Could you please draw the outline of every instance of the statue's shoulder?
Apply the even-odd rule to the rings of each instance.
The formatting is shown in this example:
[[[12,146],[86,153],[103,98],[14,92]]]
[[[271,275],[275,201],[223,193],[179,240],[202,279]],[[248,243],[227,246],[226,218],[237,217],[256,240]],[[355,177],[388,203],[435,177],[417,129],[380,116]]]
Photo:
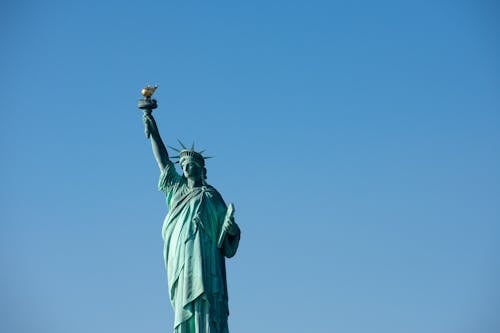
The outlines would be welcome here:
[[[216,193],[218,194],[219,193],[216,188],[211,185],[207,184],[206,184],[202,186],[202,189],[205,191]]]
[[[216,188],[211,185],[206,184],[206,185],[202,186],[204,187],[206,192],[210,193],[211,195],[215,196],[221,200],[222,200],[222,196],[218,191]]]

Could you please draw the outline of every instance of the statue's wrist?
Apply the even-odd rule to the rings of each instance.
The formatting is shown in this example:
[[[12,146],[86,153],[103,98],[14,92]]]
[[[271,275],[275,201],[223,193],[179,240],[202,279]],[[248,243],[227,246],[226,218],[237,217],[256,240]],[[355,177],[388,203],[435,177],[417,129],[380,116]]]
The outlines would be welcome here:
[[[228,235],[229,235],[233,237],[237,236],[240,232],[240,230],[237,224],[235,223],[234,223],[233,227],[228,230]]]

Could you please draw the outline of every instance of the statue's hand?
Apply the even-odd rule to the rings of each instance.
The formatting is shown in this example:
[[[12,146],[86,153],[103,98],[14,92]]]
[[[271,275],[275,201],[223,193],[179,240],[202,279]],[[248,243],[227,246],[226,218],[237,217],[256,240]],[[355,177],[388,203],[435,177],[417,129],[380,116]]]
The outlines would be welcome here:
[[[229,218],[231,219],[228,219],[224,222],[223,229],[225,232],[231,236],[235,236],[236,235],[240,232],[239,229],[238,225],[235,222],[233,217]]]

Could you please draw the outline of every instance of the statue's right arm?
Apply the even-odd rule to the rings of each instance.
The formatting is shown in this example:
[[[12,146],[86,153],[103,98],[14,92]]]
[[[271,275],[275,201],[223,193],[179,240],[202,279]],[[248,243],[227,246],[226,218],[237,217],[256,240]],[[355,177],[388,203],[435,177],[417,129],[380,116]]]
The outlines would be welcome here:
[[[161,172],[163,171],[167,165],[169,158],[167,150],[162,140],[155,120],[151,114],[145,114],[143,118],[145,125],[145,129],[146,135],[150,138],[152,146],[153,153]]]

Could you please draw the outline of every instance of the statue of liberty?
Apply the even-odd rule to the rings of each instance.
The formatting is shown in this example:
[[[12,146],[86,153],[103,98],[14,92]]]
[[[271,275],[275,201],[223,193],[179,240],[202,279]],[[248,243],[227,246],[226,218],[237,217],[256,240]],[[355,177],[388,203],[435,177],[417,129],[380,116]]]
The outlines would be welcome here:
[[[174,312],[174,333],[229,333],[227,320],[229,314],[226,278],[225,259],[234,256],[238,248],[240,237],[240,230],[233,217],[234,207],[231,203],[228,207],[217,190],[206,183],[205,157],[194,149],[194,145],[188,148],[181,143],[182,149],[171,148],[178,152],[178,162],[182,169],[182,174],[178,173],[160,136],[156,122],[152,115],[152,109],[156,108],[156,100],[151,99],[151,87],[147,87],[141,92],[146,98],[139,101],[139,106],[144,112],[145,134],[150,138],[154,155],[160,170],[159,189],[165,194],[168,211],[162,227],[162,236],[164,240],[164,259],[167,272],[169,293]]]

